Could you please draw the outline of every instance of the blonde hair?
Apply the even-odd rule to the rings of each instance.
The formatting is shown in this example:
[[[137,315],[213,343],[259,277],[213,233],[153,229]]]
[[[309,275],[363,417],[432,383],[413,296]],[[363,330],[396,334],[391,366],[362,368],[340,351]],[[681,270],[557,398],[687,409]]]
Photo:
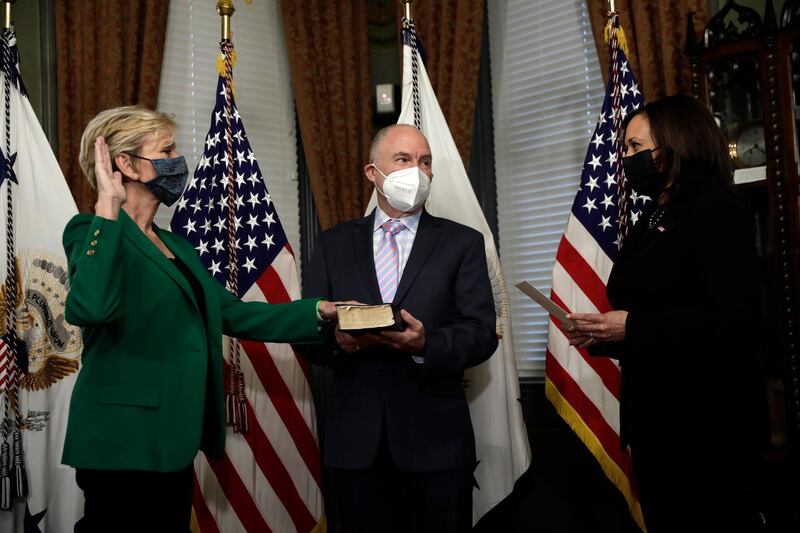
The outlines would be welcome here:
[[[86,177],[92,188],[96,188],[96,179],[94,167],[94,147],[96,138],[102,135],[107,143],[112,164],[117,155],[124,153],[138,153],[147,138],[153,134],[174,133],[178,127],[171,116],[164,113],[152,110],[137,105],[112,108],[101,112],[90,121],[83,133],[80,145],[79,163]]]

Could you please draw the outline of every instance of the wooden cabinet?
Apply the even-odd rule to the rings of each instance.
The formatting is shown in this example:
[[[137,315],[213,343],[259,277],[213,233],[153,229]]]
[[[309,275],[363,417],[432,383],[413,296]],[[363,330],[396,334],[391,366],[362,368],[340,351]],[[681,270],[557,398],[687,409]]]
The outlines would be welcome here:
[[[764,357],[766,396],[768,400],[770,453],[794,462],[800,457],[800,269],[800,138],[800,29],[793,28],[797,20],[786,16],[786,27],[778,27],[772,3],[768,0],[763,23],[758,14],[731,1],[709,23],[700,42],[695,42],[692,18],[689,14],[686,52],[692,65],[694,95],[708,105],[729,140],[729,148],[736,167],[736,185],[753,209],[759,230],[758,245],[763,267],[766,326]]]

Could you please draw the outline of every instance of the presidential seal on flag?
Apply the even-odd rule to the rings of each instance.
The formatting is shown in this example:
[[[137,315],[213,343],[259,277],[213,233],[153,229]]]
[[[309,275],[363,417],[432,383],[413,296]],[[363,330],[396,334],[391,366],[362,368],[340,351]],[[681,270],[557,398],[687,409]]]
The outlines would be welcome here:
[[[82,345],[80,329],[66,322],[64,312],[69,283],[63,258],[44,250],[25,250],[17,259],[17,272],[21,274],[17,284],[19,289],[16,301],[21,303],[16,313],[21,373],[20,387],[25,390],[38,391],[51,387],[58,381],[77,371],[79,367],[79,356]],[[0,324],[6,324],[5,309],[5,295],[3,290],[0,301]]]

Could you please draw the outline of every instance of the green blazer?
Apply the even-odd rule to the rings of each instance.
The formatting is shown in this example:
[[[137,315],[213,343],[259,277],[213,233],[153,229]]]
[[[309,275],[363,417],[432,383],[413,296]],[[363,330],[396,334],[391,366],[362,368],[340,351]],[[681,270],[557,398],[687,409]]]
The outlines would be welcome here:
[[[65,228],[63,242],[68,260],[71,285],[64,314],[69,323],[82,327],[84,346],[81,369],[72,394],[62,462],[82,469],[174,471],[190,465],[200,448],[213,458],[223,454],[225,443],[222,334],[245,339],[276,342],[318,342],[317,299],[300,300],[288,304],[244,303],[209,276],[188,240],[155,227],[161,240],[189,269],[202,286],[203,302],[201,309],[188,282],[175,265],[161,253],[123,210],[117,222],[87,214],[76,215]]]

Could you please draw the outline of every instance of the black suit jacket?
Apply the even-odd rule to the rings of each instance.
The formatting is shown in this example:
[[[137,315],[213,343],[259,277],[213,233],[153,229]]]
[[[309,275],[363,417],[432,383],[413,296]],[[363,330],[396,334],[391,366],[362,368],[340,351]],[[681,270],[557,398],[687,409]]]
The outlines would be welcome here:
[[[755,449],[760,402],[758,391],[758,351],[762,329],[762,307],[753,218],[735,195],[719,186],[709,185],[670,205],[656,228],[648,229],[645,216],[625,243],[608,279],[607,294],[613,308],[629,311],[624,342],[599,346],[590,352],[619,356],[621,367],[621,428],[623,443],[629,442],[633,450],[674,454],[744,454]]]
[[[339,351],[329,327],[323,347],[302,346],[299,350],[314,362],[327,365],[333,370],[324,443],[324,463],[332,467],[353,469],[369,467],[375,457],[384,423],[392,458],[399,468],[409,471],[432,471],[474,467],[476,461],[473,431],[462,382],[464,369],[486,361],[496,349],[495,313],[482,235],[473,229],[423,212],[411,252],[392,302],[424,323],[426,336],[423,365],[413,362],[411,354],[377,346],[352,355]],[[339,225],[323,233],[314,254],[306,293],[335,301],[354,300],[369,304],[382,303],[374,267],[373,240],[374,211],[370,216]]]

